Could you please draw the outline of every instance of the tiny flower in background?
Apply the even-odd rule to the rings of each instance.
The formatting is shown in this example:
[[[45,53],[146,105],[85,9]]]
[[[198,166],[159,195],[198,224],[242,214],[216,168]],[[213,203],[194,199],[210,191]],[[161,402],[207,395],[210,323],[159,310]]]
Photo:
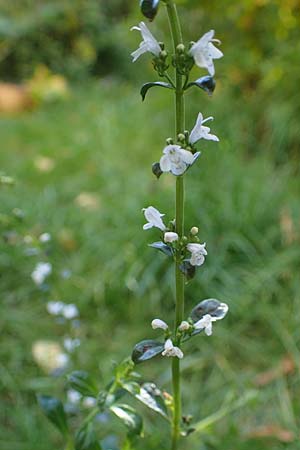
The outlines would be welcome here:
[[[45,243],[50,241],[51,239],[51,235],[48,233],[44,233],[42,234],[41,234],[39,238],[40,242]]]
[[[69,389],[67,392],[67,401],[72,404],[75,405],[79,403],[81,399],[81,394],[78,392],[72,389]]]
[[[184,355],[183,354],[183,353],[179,347],[173,346],[173,343],[171,339],[167,339],[164,346],[164,350],[162,353],[163,356],[172,357],[177,357],[180,359],[182,359]]]
[[[168,325],[163,321],[159,319],[154,319],[151,323],[152,328],[155,329],[161,329],[166,330],[168,329]]]
[[[97,399],[93,397],[87,396],[89,397],[85,397],[82,402],[82,405],[87,408],[91,408],[96,406],[97,404]]]
[[[195,62],[198,67],[207,69],[210,75],[214,77],[215,71],[213,59],[218,59],[222,57],[223,53],[217,48],[213,44],[213,42],[221,43],[218,39],[213,39],[214,35],[214,30],[210,30],[210,31],[204,34],[197,42],[193,44],[189,52],[192,57],[194,58]]]
[[[33,358],[40,367],[48,373],[54,373],[58,370],[62,370],[65,369],[69,362],[69,357],[63,350],[59,344],[53,341],[48,341],[40,340],[33,343],[32,350]]]
[[[167,145],[163,151],[163,155],[160,160],[160,167],[163,172],[170,172],[174,175],[181,175],[185,172],[189,165],[193,164],[194,160],[194,155],[190,152],[182,148],[178,145]]]
[[[62,314],[65,318],[69,320],[73,319],[79,315],[79,312],[77,306],[73,304],[66,304],[63,309]]]
[[[154,37],[144,22],[139,22],[139,26],[135,26],[130,29],[140,31],[142,36],[143,40],[140,44],[138,49],[130,54],[133,58],[133,62],[134,62],[143,54],[147,52],[149,52],[158,57],[161,51],[161,48],[158,42]]]
[[[79,338],[75,338],[73,339],[69,337],[68,337],[64,339],[63,343],[64,347],[67,351],[71,353],[77,348],[80,346],[81,342]]]
[[[203,328],[205,332],[207,336],[213,335],[212,334],[212,322],[214,322],[217,320],[219,320],[215,317],[210,316],[212,315],[206,314],[198,321],[194,324],[194,328],[197,330],[202,330]]]
[[[164,242],[167,243],[171,243],[177,241],[179,238],[178,234],[174,232],[166,232],[164,235]]]
[[[179,331],[182,332],[188,331],[190,328],[190,324],[186,321],[182,321],[178,328]]]
[[[54,315],[58,315],[62,314],[65,305],[63,302],[57,301],[52,301],[48,302],[46,307],[49,314]]]
[[[31,275],[31,277],[36,285],[40,285],[44,283],[45,279],[51,274],[52,270],[52,265],[49,263],[39,262],[36,266],[34,270]]]
[[[190,264],[194,266],[200,266],[204,263],[207,252],[205,248],[206,244],[205,243],[203,244],[191,243],[187,245],[187,247],[188,251],[192,253],[191,254]]]
[[[157,209],[152,206],[143,209],[144,215],[148,223],[146,223],[143,227],[144,230],[147,230],[153,227],[160,228],[163,232],[166,228],[161,218],[162,216],[163,218],[164,214],[161,214]]]
[[[196,142],[202,138],[208,140],[210,140],[218,142],[219,141],[218,137],[212,134],[210,134],[210,128],[206,126],[203,126],[203,124],[210,120],[213,120],[213,117],[209,117],[203,120],[203,115],[199,112],[196,123],[193,129],[190,134],[189,138],[189,142],[192,144],[196,143]]]

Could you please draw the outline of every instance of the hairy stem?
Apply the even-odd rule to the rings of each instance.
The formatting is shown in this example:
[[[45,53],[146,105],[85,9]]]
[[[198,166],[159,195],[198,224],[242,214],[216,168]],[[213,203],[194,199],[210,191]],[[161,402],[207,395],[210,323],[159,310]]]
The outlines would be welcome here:
[[[180,374],[180,362],[178,358],[172,358],[172,379],[174,403],[174,411],[172,433],[172,450],[177,450],[180,433],[181,411],[181,397]],[[182,75],[175,69],[176,90],[175,91],[175,129],[176,135],[184,131],[185,123],[185,113]],[[176,291],[175,325],[176,329],[183,319],[184,315],[184,277],[180,269],[180,255],[177,255],[175,269]],[[176,179],[176,232],[181,237],[184,233],[184,177],[179,175]],[[177,12],[176,6],[172,0],[167,0],[166,4],[174,48],[175,52],[177,46],[182,43],[182,36],[180,24]]]

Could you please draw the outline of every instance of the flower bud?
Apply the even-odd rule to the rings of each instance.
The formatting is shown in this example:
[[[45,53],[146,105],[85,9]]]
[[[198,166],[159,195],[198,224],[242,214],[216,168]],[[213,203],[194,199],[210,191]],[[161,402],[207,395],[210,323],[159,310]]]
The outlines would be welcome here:
[[[163,172],[162,171],[160,167],[160,163],[158,162],[152,164],[152,172],[157,178],[158,179],[159,179]]]
[[[164,235],[164,242],[167,243],[171,243],[177,241],[179,237],[177,233],[173,232],[166,232]]]
[[[178,141],[180,142],[184,142],[185,140],[185,135],[181,133],[178,135]]]
[[[160,52],[160,56],[164,61],[166,59],[168,55],[167,51],[163,50]]]
[[[166,331],[168,329],[168,325],[163,321],[160,319],[154,319],[151,323],[152,328],[155,329],[162,329]]]
[[[173,145],[174,143],[173,139],[172,138],[168,138],[166,141],[166,144],[169,145]]]
[[[142,14],[151,21],[154,19],[158,11],[159,3],[160,0],[140,0],[140,6]]]
[[[183,54],[185,51],[185,47],[182,43],[178,45],[177,45],[176,49],[179,54]]]
[[[193,236],[197,235],[199,231],[198,227],[194,227],[196,226],[192,227],[190,231]]]
[[[190,324],[186,321],[182,321],[178,328],[179,331],[182,332],[188,331],[190,328]]]

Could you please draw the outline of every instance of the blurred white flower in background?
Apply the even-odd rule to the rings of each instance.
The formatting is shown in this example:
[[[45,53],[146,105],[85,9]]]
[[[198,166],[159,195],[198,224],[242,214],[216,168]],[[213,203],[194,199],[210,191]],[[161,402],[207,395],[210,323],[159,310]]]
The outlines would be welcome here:
[[[36,285],[40,285],[44,283],[45,279],[51,274],[52,270],[52,266],[50,263],[40,262],[36,265],[36,266],[34,270],[31,275],[31,277]]]
[[[35,361],[44,371],[50,374],[56,371],[64,369],[68,365],[69,361],[69,356],[64,352],[62,348],[57,342],[44,340],[39,340],[34,342],[32,348],[32,354]]]

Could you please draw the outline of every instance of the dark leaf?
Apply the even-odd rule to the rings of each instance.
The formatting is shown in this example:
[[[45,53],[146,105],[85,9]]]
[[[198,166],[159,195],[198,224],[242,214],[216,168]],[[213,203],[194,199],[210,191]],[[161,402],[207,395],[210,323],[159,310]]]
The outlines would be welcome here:
[[[140,92],[143,102],[149,89],[155,86],[171,89],[173,89],[172,85],[168,83],[159,81],[157,82],[149,82],[143,85]]]
[[[89,423],[89,424],[82,428],[76,433],[75,440],[75,450],[101,450],[102,448],[98,440],[94,430],[93,427],[92,423]]]
[[[195,322],[201,319],[204,315],[208,314],[219,319],[222,319],[227,314],[228,308],[226,304],[222,303],[215,299],[207,299],[202,301],[197,305],[193,309],[190,316],[194,322]]]
[[[186,87],[186,89],[188,89],[193,86],[194,86],[198,87],[202,89],[210,95],[213,93],[216,85],[214,78],[210,76],[204,76],[200,78],[193,82],[188,83],[188,84]]]
[[[135,345],[135,346],[132,353],[132,359],[135,364],[137,364],[153,358],[154,357],[160,354],[164,349],[164,344],[160,342],[153,340],[144,340]]]
[[[157,178],[158,179],[159,179],[163,172],[161,169],[160,164],[161,163],[157,162],[152,164],[152,172]]]
[[[192,265],[191,264],[189,261],[184,261],[179,267],[181,271],[185,276],[187,280],[189,280],[193,279],[196,273],[196,267]]]
[[[124,424],[128,428],[130,436],[137,435],[141,435],[143,428],[143,424],[141,416],[131,407],[125,404],[115,404],[110,407],[110,410],[118,417],[119,417]]]
[[[83,371],[74,371],[68,376],[68,380],[70,387],[78,392],[84,396],[86,396],[97,397],[98,391],[95,381],[92,378],[87,372]]]
[[[173,251],[172,247],[168,246],[168,245],[161,241],[158,241],[148,245],[151,247],[159,250],[168,256],[173,256]]]
[[[140,5],[142,14],[151,21],[154,19],[158,11],[159,3],[160,0],[140,0]]]
[[[67,419],[62,402],[60,400],[50,396],[44,395],[38,395],[38,402],[44,413],[47,417],[57,428],[65,437],[68,433],[68,428]]]

